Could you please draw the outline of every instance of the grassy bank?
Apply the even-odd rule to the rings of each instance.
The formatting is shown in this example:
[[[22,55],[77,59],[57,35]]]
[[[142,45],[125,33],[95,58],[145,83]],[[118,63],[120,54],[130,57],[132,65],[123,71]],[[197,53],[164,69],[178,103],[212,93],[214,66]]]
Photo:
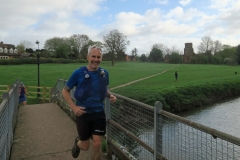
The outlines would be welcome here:
[[[165,110],[175,111],[176,112],[190,109],[194,107],[197,107],[216,102],[221,100],[240,95],[240,74],[235,74],[235,72],[240,72],[240,66],[211,65],[191,65],[181,64],[170,70],[159,75],[125,87],[121,88],[114,89],[113,92],[132,98],[150,105],[154,105],[154,101],[161,101],[164,105]],[[179,77],[178,81],[174,82],[174,72],[178,70]]]
[[[162,73],[156,76],[119,88],[113,89],[112,92],[129,97],[150,105],[153,105],[155,101],[162,101],[166,110],[176,111],[180,111],[200,106],[218,101],[218,100],[240,95],[240,66],[210,65],[190,65],[182,64],[178,65],[174,64],[145,63],[131,62],[118,62],[115,66],[111,66],[111,62],[103,62],[101,66],[109,71],[110,75],[110,88],[112,88],[139,79],[156,74]],[[0,84],[11,84],[18,79],[22,81],[29,86],[37,86],[37,65],[30,64],[28,65],[10,65],[6,66],[0,65],[0,69],[1,75]],[[87,64],[84,63],[80,64],[40,64],[40,85],[42,86],[53,87],[57,81],[57,79],[67,79],[75,69]],[[179,77],[178,81],[174,83],[174,75],[175,71],[178,71]],[[234,73],[238,71],[238,75]],[[168,71],[161,73],[166,70]]]

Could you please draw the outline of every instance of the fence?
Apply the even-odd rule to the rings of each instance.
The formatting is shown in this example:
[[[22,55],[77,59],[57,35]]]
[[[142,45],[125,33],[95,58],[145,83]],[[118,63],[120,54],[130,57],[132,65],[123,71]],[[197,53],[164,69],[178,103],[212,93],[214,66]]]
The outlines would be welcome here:
[[[18,87],[19,83],[17,80],[13,85],[9,87],[9,92],[5,92],[2,96],[2,102],[0,105],[0,159],[3,160],[8,160],[10,156],[12,142],[13,140],[13,134],[16,122],[18,107],[19,90]]]
[[[44,102],[48,101],[49,103],[50,99],[50,95],[52,88],[53,87],[48,87],[42,86],[44,87],[39,86],[41,87],[35,86],[26,86],[27,92],[28,93],[27,98],[37,98],[37,96],[39,100],[40,99]],[[40,92],[38,92],[38,89],[40,89]],[[39,98],[38,96],[39,94]]]
[[[160,102],[156,102],[154,106],[150,106],[142,103],[117,94],[113,94],[118,97],[116,102],[111,105],[107,97],[105,101],[105,108],[107,119],[107,137],[108,157],[111,159],[113,154],[120,159],[127,160],[143,160],[160,159],[162,160],[167,159],[172,160],[217,159],[235,160],[240,159],[240,139],[230,135],[197,123],[190,121],[186,119],[162,110]],[[61,91],[67,81],[59,79],[51,93],[50,101],[57,103],[74,118],[71,110],[61,95]],[[71,91],[72,96],[74,91]]]
[[[4,93],[9,91],[10,89],[10,85],[0,85],[0,95],[2,95]],[[2,102],[2,97],[0,97],[0,102]]]
[[[40,99],[44,102],[48,101],[49,103],[50,99],[50,95],[52,88],[53,87],[48,87],[42,86],[44,87],[39,86],[41,87],[35,86],[25,86],[27,90],[28,93],[27,98],[32,99],[32,98],[36,98]],[[0,85],[0,94],[3,94],[4,92],[8,92],[10,88],[10,85]],[[39,93],[38,91],[38,87],[40,91]],[[39,98],[38,96],[39,94]],[[1,103],[1,99],[0,101]]]

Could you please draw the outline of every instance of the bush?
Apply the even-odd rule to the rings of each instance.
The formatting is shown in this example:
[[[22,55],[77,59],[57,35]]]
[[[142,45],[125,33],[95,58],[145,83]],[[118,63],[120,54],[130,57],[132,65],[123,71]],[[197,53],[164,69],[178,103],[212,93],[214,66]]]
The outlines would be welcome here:
[[[175,90],[170,89],[162,93],[162,95],[167,105],[171,106],[170,109],[174,112],[178,112],[191,109],[191,108],[195,107],[199,107],[208,104],[213,103],[226,98],[236,96],[240,94],[240,81],[236,80],[232,80],[234,81],[222,82],[214,84],[206,84],[195,86],[186,86],[173,89]]]

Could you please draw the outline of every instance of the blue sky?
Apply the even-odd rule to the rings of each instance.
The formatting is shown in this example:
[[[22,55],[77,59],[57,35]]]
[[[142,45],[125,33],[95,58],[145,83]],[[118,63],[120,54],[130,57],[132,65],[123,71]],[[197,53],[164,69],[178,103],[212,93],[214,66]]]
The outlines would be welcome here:
[[[115,29],[127,36],[130,44],[127,48],[126,54],[131,54],[131,51],[135,46],[138,50],[138,55],[149,53],[153,44],[160,43],[168,47],[169,49],[174,48],[180,51],[184,51],[184,44],[189,42],[193,43],[194,50],[196,53],[202,37],[209,36],[214,40],[218,40],[223,44],[227,44],[233,46],[240,44],[240,0],[146,0],[60,0],[6,0],[0,0],[0,12],[2,16],[0,23],[0,41],[3,41],[4,43],[18,45],[23,39],[33,43],[32,48],[37,48],[36,40],[40,41],[39,47],[43,48],[45,41],[50,38],[57,37],[69,37],[74,34],[84,34],[94,41],[102,41],[103,36],[107,34],[112,30]]]

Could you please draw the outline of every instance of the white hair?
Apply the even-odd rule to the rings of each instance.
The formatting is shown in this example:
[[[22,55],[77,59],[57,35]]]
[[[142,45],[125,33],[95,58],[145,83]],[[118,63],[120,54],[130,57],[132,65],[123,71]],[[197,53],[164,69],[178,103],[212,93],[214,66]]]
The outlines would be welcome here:
[[[99,50],[102,55],[102,49],[99,47],[95,45],[92,46],[89,46],[88,51],[88,55],[89,55],[91,50],[95,48]]]

